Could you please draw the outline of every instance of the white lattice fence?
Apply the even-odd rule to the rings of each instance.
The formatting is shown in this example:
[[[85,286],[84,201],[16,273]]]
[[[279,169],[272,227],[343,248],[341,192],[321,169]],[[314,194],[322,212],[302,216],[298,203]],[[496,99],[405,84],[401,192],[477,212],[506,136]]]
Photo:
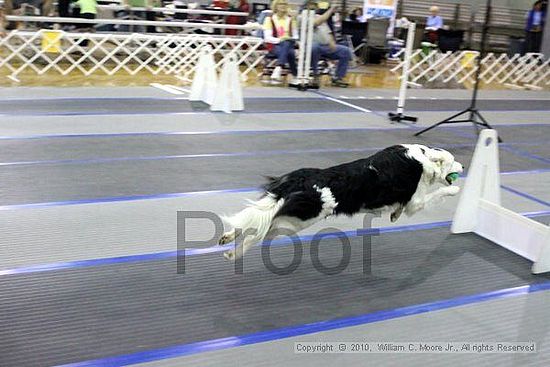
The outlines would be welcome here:
[[[544,55],[537,53],[529,53],[522,56],[517,54],[510,57],[506,54],[499,54],[489,53],[481,60],[482,68],[480,78],[485,84],[498,83],[510,88],[523,89],[542,89],[550,85],[550,59],[545,60]],[[417,50],[412,53],[409,81],[412,83],[421,85],[428,82],[439,81],[448,82],[452,80],[462,84],[473,83],[477,68],[475,60],[479,54],[477,51],[463,51],[442,53],[435,50],[428,52],[424,50]],[[396,73],[402,73],[403,61],[390,70]]]
[[[236,55],[244,80],[250,72],[255,72],[255,66],[264,58],[264,53],[258,49],[264,41],[255,37],[236,37],[189,34],[176,35],[172,34],[160,35],[138,34],[71,33],[60,31],[40,30],[35,32],[23,31],[13,31],[0,40],[0,69],[7,68],[11,79],[17,81],[19,73],[30,70],[41,76],[49,71],[55,71],[62,75],[67,75],[72,72],[79,72],[87,76],[98,73],[113,75],[119,72],[125,72],[131,75],[144,72],[154,75],[173,75],[184,81],[191,81],[201,48],[209,45],[217,62],[217,68],[221,69],[221,59],[228,54]]]

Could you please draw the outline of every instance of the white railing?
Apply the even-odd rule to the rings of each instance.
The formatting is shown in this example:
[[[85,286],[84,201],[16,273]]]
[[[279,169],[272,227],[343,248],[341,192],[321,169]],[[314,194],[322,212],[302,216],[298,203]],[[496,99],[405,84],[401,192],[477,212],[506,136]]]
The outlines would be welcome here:
[[[53,71],[65,76],[77,71],[86,76],[98,73],[113,75],[119,72],[125,72],[131,75],[143,72],[155,75],[172,75],[183,81],[191,81],[201,50],[204,46],[211,46],[217,68],[221,69],[223,56],[234,55],[240,68],[242,78],[246,79],[248,74],[256,71],[256,67],[264,56],[264,51],[258,51],[264,40],[254,37],[237,37],[191,34],[170,34],[76,33],[46,30],[32,31],[12,31],[0,40],[0,69],[7,68],[9,72],[8,78],[19,82],[19,74],[25,71],[30,71],[40,75]]]
[[[181,9],[162,7],[153,7],[149,8],[141,7],[128,7],[121,5],[98,5],[97,8],[103,10],[124,11],[128,10],[132,12],[141,11],[150,11],[164,13],[180,13],[194,15],[200,15],[223,16],[241,16],[248,17],[250,13],[243,12],[229,11],[217,10],[195,9]]]
[[[58,17],[28,16],[13,16],[12,15],[4,17],[9,21],[31,22],[44,23],[55,23],[92,24],[99,25],[104,24],[119,25],[142,26],[155,26],[164,27],[187,28],[202,28],[225,29],[233,29],[249,31],[257,28],[259,26],[255,24],[238,25],[214,23],[205,23],[197,21],[158,21],[136,20],[114,19],[90,19],[80,18]]]
[[[486,84],[495,83],[514,89],[530,89],[539,90],[550,86],[550,59],[544,59],[544,55],[539,53],[529,53],[522,56],[518,54],[510,57],[506,54],[499,54],[489,53],[481,60],[482,70],[479,79]],[[409,79],[412,84],[422,85],[429,82],[440,81],[446,83],[452,80],[461,84],[473,84],[477,66],[475,61],[479,54],[477,51],[462,51],[442,53],[436,50],[426,51],[420,49],[413,52],[411,59],[411,66],[409,72]],[[403,61],[391,69],[392,72],[401,74],[403,70]]]

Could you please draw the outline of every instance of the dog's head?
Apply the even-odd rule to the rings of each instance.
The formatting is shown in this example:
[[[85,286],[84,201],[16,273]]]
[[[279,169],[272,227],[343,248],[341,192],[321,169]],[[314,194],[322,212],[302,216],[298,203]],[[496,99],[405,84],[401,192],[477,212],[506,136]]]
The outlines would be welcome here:
[[[463,165],[455,160],[454,156],[448,151],[438,148],[434,148],[417,144],[405,146],[409,149],[409,155],[423,164],[425,176],[430,182],[432,184],[437,182],[446,185],[451,185],[458,175],[463,172]]]
[[[433,170],[432,180],[446,185],[452,185],[458,174],[462,173],[464,168],[462,164],[456,161],[454,156],[449,152],[439,148],[425,147],[425,154],[428,158]]]

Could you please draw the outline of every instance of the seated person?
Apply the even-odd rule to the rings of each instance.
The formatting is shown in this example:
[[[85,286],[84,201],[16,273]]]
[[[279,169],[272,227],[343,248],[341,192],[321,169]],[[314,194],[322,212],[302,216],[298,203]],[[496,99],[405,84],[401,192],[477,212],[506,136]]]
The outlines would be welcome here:
[[[363,9],[359,7],[356,7],[350,14],[346,20],[347,21],[362,23],[365,22],[363,15]]]
[[[53,14],[53,0],[5,0],[3,8],[4,8],[4,15],[13,15],[52,16]],[[6,22],[6,28],[10,30],[15,29],[24,28],[24,22]]]
[[[337,44],[327,23],[327,21],[334,13],[337,7],[333,6],[321,15],[316,15],[314,26],[314,30],[312,50],[311,60],[314,78],[313,85],[319,87],[319,75],[318,64],[321,56],[333,60],[337,60],[338,63],[335,74],[332,80],[332,85],[345,88],[350,85],[343,81],[348,69],[349,62],[352,54],[349,48],[341,44]],[[307,4],[307,8],[311,10],[317,10],[317,2],[314,0],[308,0]]]
[[[263,24],[264,32],[264,39],[269,50],[273,51],[277,58],[277,65],[270,77],[275,80],[281,80],[281,75],[282,67],[288,63],[293,77],[296,78],[297,74],[296,56],[294,50],[295,41],[298,37],[297,26],[296,22],[289,13],[288,0],[274,0],[272,4],[273,15],[266,18]],[[295,79],[290,84],[296,84]]]
[[[439,7],[433,5],[430,9],[430,16],[427,17],[426,22],[426,27],[425,29],[427,33],[426,37],[429,42],[433,43],[437,43],[438,39],[437,32],[439,29],[443,28],[443,18],[439,14]]]

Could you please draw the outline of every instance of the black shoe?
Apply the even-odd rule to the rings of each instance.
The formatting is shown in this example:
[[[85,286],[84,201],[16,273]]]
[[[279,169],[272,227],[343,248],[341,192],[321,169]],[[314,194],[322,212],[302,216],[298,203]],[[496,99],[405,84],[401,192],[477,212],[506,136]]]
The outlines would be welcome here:
[[[347,88],[349,85],[350,84],[345,82],[341,79],[333,79],[332,82],[332,86],[343,88]]]
[[[320,87],[320,76],[318,75],[314,75],[311,81],[308,86],[311,89],[319,89]]]

